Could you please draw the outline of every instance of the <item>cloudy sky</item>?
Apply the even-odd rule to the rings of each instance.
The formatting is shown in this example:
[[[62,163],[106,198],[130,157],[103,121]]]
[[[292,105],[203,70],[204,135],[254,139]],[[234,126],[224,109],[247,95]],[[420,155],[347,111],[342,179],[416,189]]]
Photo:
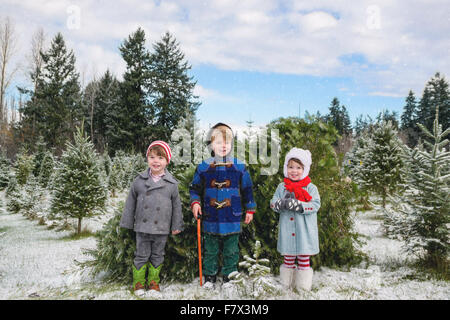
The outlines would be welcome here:
[[[145,30],[149,49],[168,30],[175,36],[192,67],[191,74],[197,82],[196,92],[202,103],[197,115],[203,124],[214,123],[218,120],[242,127],[249,118],[257,124],[263,124],[277,117],[320,112],[325,114],[333,97],[337,97],[348,108],[352,121],[360,114],[374,116],[384,108],[401,114],[405,99],[410,89],[420,97],[425,84],[438,70],[448,78],[450,74],[450,7],[447,0],[397,1],[386,0],[360,1],[305,1],[297,0],[275,1],[253,0],[188,0],[120,1],[86,0],[82,1],[0,0],[0,17],[11,17],[18,39],[16,61],[26,67],[26,57],[30,51],[31,36],[40,26],[45,30],[48,44],[57,32],[62,32],[68,46],[75,51],[78,69],[87,83],[94,76],[99,76],[108,68],[120,79],[125,67],[118,48],[122,41],[140,26]]]

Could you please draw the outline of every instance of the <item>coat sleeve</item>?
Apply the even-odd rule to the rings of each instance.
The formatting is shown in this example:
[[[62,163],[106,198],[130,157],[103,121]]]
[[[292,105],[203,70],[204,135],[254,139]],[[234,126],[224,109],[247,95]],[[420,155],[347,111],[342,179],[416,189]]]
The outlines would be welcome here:
[[[193,180],[190,185],[189,188],[191,206],[196,202],[198,202],[201,206],[201,197],[203,193],[203,188],[204,188],[199,168],[199,166],[198,165],[194,174]]]
[[[181,232],[184,228],[183,216],[182,209],[181,199],[180,198],[178,185],[176,185],[174,189],[174,191],[172,195],[172,222],[171,231],[180,230]]]
[[[137,197],[134,186],[134,183],[133,183],[130,190],[127,198],[125,204],[124,211],[123,211],[120,223],[120,227],[126,228],[129,229],[134,229],[135,213]]]
[[[307,190],[310,195],[311,195],[312,199],[308,202],[302,202],[303,209],[304,209],[303,213],[299,213],[302,214],[313,214],[317,213],[320,208],[321,204],[320,196],[317,188],[315,185],[311,185]]]
[[[275,211],[275,212],[279,212],[275,210],[274,207],[276,201],[282,198],[283,194],[283,190],[284,184],[282,183],[280,184],[279,184],[270,202],[270,205],[271,209]]]
[[[253,184],[250,175],[248,171],[244,166],[242,170],[241,183],[241,192],[243,200],[244,205],[247,212],[249,212],[254,213],[256,209],[256,203],[254,199],[253,188]]]

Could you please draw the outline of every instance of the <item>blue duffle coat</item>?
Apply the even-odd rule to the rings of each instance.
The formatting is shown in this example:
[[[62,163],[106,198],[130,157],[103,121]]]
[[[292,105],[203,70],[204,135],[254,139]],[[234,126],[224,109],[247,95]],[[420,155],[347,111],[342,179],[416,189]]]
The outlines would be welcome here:
[[[241,220],[243,212],[255,210],[256,206],[253,196],[252,181],[244,163],[235,158],[226,158],[225,163],[229,163],[229,165],[220,165],[224,160],[221,161],[213,157],[205,160],[197,166],[193,180],[190,186],[190,196],[191,204],[198,202],[202,206],[203,222],[203,231],[210,234],[225,235],[235,234],[241,232]],[[216,203],[224,205],[218,208]]]
[[[281,255],[314,255],[319,253],[319,241],[318,236],[317,213],[320,207],[320,196],[317,188],[313,183],[309,183],[306,187],[302,187],[313,197],[310,202],[301,202],[304,209],[304,213],[299,213],[287,210],[281,210],[279,218],[279,223],[277,249]],[[285,190],[285,183],[280,183],[277,188],[273,197],[270,202],[271,209],[278,199],[283,199],[289,191]]]

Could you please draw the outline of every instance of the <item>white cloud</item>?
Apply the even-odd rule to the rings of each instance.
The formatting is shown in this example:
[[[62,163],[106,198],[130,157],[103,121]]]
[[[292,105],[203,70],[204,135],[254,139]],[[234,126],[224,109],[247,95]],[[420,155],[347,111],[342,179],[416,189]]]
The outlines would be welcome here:
[[[384,0],[352,2],[352,6],[345,1],[290,1],[233,0],[227,1],[209,0],[143,2],[135,0],[129,1],[48,1],[24,0],[20,2],[3,0],[0,6],[0,12],[13,18],[21,35],[22,50],[24,54],[29,46],[31,33],[39,26],[43,26],[50,38],[60,30],[76,52],[79,65],[95,65],[98,72],[104,72],[108,66],[117,76],[124,70],[117,45],[139,26],[145,29],[149,46],[168,30],[175,35],[191,64],[208,64],[229,70],[246,70],[306,75],[350,77],[369,88],[372,94],[404,95],[410,88],[419,92],[426,81],[437,71],[450,75],[450,42],[448,38],[450,27],[446,0],[420,1],[401,3]],[[70,5],[77,5],[81,10],[80,29],[69,30],[66,23],[69,16],[67,9]],[[345,64],[340,57],[357,53],[366,59],[365,63]]]
[[[302,17],[300,21],[303,28],[305,28],[306,32],[313,32],[325,29],[330,28],[336,27],[338,23],[338,20],[328,13],[319,11],[315,11],[307,14]]]
[[[199,96],[200,99],[208,99],[217,97],[221,94],[215,90],[209,89],[206,88],[198,84],[197,84],[194,89],[194,95]]]

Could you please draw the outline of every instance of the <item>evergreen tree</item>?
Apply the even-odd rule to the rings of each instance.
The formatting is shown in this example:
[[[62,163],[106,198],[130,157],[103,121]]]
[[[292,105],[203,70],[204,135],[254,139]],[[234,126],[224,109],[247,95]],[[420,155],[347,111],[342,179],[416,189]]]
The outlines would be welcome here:
[[[347,110],[345,106],[343,104],[342,106],[342,125],[343,129],[342,130],[342,134],[348,135],[352,133],[352,130],[350,118]]]
[[[445,137],[450,134],[450,127],[443,132],[438,120],[439,112],[437,106],[432,133],[422,125],[418,125],[427,138],[425,146],[419,145],[412,149],[403,147],[405,163],[404,176],[405,174],[404,192],[400,197],[399,205],[393,210],[387,211],[388,219],[387,225],[389,230],[402,236],[406,242],[406,251],[418,255],[426,265],[444,273],[448,276],[449,231],[448,232],[450,203],[449,194],[450,188],[450,152],[446,151],[445,147],[449,142]]]
[[[8,185],[5,191],[5,195],[7,198],[11,198],[14,197],[14,193],[19,190],[19,186],[16,178],[15,175],[11,175],[9,179]]]
[[[352,131],[350,119],[347,111],[344,105],[341,106],[339,101],[337,97],[333,98],[333,99],[329,108],[329,114],[325,117],[329,123],[332,123],[338,131],[341,136],[351,134]]]
[[[146,162],[145,163],[145,158],[138,154],[127,154],[122,150],[116,151],[116,156],[112,159],[110,172],[108,180],[108,187],[111,191],[114,197],[116,191],[120,191],[124,189],[128,189],[133,181],[139,173],[145,170],[148,166]]]
[[[34,162],[32,172],[35,177],[39,175],[41,168],[43,159],[48,151],[46,145],[42,136],[39,136],[39,137],[36,143],[36,152],[34,153],[33,160]]]
[[[432,106],[430,102],[431,98],[430,91],[428,87],[425,87],[422,96],[421,100],[419,102],[417,115],[418,115],[417,119],[418,123],[422,124],[423,125],[427,128],[429,127],[431,120],[431,116],[432,118],[431,112]]]
[[[239,263],[239,267],[247,269],[248,276],[244,276],[243,274],[236,271],[230,274],[229,277],[234,285],[237,285],[238,291],[241,297],[246,297],[254,299],[259,299],[268,294],[276,295],[282,293],[278,284],[271,281],[267,276],[271,274],[269,266],[270,262],[267,258],[259,258],[263,250],[260,241],[256,241],[254,247],[254,252],[253,257],[246,255],[242,258],[245,260]]]
[[[43,189],[39,185],[37,179],[34,175],[30,175],[29,179],[27,181],[26,185],[24,186],[20,204],[21,204],[21,210],[23,215],[30,219],[33,219],[37,217],[38,206],[40,203],[41,198],[43,194]]]
[[[34,162],[34,156],[28,154],[28,150],[25,148],[21,148],[17,157],[15,165],[15,176],[19,185],[25,185],[27,182],[28,177],[33,174]]]
[[[368,156],[368,148],[370,140],[369,131],[365,129],[358,137],[349,152],[345,155],[344,160],[343,168],[345,173],[355,182],[358,187],[359,194],[361,197],[360,201],[363,205],[362,209],[367,210],[371,208],[368,201],[370,188],[366,181],[369,181],[369,177],[371,173],[364,164],[365,164]]]
[[[41,53],[43,61],[43,66],[41,71],[35,75],[36,79],[36,88],[34,92],[28,91],[32,97],[21,110],[23,117],[21,126],[34,128],[34,136],[28,137],[31,146],[39,134],[43,136],[49,147],[56,147],[57,152],[61,150],[66,140],[70,138],[70,133],[74,129],[80,115],[80,95],[79,76],[75,68],[75,57],[73,51],[68,52],[65,42],[60,32],[53,39],[50,47],[47,52]]]
[[[118,123],[117,119],[119,118],[121,104],[120,84],[118,80],[107,70],[103,77],[99,80],[99,87],[98,94],[96,97],[96,117],[94,123],[98,124],[93,126],[97,128],[100,146],[99,150],[105,150],[114,140],[114,135],[116,130],[115,123]],[[101,145],[100,137],[103,137],[103,142],[105,146]]]
[[[388,110],[383,110],[377,115],[376,119],[377,121],[376,122],[377,124],[381,124],[384,122],[390,122],[394,130],[398,130],[399,128],[398,115],[396,111],[393,111],[392,113]]]
[[[374,124],[374,122],[372,118],[369,116],[367,114],[363,120],[363,116],[360,114],[356,119],[354,127],[355,134],[356,136],[360,136],[363,132],[371,132],[373,128]]]
[[[105,280],[129,283],[132,281],[132,272],[131,267],[133,263],[136,249],[136,241],[134,231],[120,227],[120,222],[125,202],[121,202],[115,211],[113,216],[96,235],[97,241],[96,249],[85,249],[83,253],[93,258],[83,262],[76,262],[81,268],[90,268],[90,272],[95,275],[106,271]]]
[[[406,103],[403,109],[403,112],[401,118],[401,130],[406,134],[408,142],[406,143],[411,147],[417,144],[418,137],[417,116],[418,108],[416,99],[414,94],[412,90],[410,90],[408,96],[405,101]]]
[[[55,159],[51,152],[47,151],[46,151],[43,158],[40,166],[40,170],[37,176],[38,181],[40,186],[44,188],[47,188],[52,174],[54,170],[55,164]]]
[[[176,128],[181,119],[187,118],[195,113],[200,103],[194,99],[198,98],[193,93],[196,82],[187,74],[191,67],[184,59],[184,54],[182,53],[176,40],[170,33],[166,32],[162,39],[154,44],[154,50],[151,61],[151,79],[149,83],[149,90],[152,107],[155,112],[155,124],[151,131],[156,130],[156,137],[165,140],[169,140],[173,128]]]
[[[51,204],[51,210],[54,215],[60,214],[64,217],[70,217],[78,219],[77,233],[81,233],[81,223],[83,218],[92,216],[104,212],[104,207],[107,195],[106,188],[101,178],[101,168],[99,168],[97,156],[94,150],[93,145],[85,135],[81,126],[74,136],[74,145],[67,141],[66,149],[61,158],[61,165],[56,173]]]
[[[95,146],[98,144],[97,141],[98,138],[97,129],[98,124],[97,113],[99,111],[96,105],[96,98],[99,92],[99,81],[95,78],[87,84],[82,93],[81,104],[84,122],[85,126],[85,130]]]
[[[2,190],[8,186],[10,173],[11,165],[4,152],[0,152],[0,190]]]
[[[83,104],[86,123],[86,129],[89,133],[94,144],[99,151],[104,151],[111,141],[114,143],[114,137],[119,128],[119,122],[122,106],[120,102],[120,82],[107,70],[103,76],[97,81],[95,80],[88,84],[84,91],[83,100]]]
[[[148,94],[146,89],[149,79],[149,69],[151,56],[149,51],[145,48],[145,33],[143,29],[139,28],[133,33],[123,42],[119,48],[122,56],[126,63],[126,70],[123,76],[123,80],[120,84],[121,102],[121,110],[117,110],[112,116],[112,124],[109,124],[110,142],[110,146],[111,151],[122,149],[130,151],[133,149],[140,152],[144,152],[149,133],[152,140],[151,126],[154,122],[154,111],[148,100]]]
[[[418,122],[425,126],[430,133],[433,129],[434,115],[435,108],[438,107],[439,111],[439,117],[441,125],[445,128],[450,127],[450,91],[448,82],[438,71],[427,83],[420,101],[418,111]]]
[[[41,187],[46,188],[51,174],[53,170],[54,160],[53,154],[49,151],[45,142],[44,141],[41,135],[36,143],[36,151],[33,155],[33,167],[32,172],[33,176],[37,178],[37,181]]]
[[[257,211],[251,224],[243,227],[240,243],[243,255],[248,254],[252,251],[251,244],[259,239],[270,261],[270,268],[276,275],[282,260],[280,255],[276,249],[277,245],[277,237],[278,215],[267,204],[272,197],[278,184],[283,181],[283,173],[284,157],[292,147],[298,147],[310,150],[313,156],[313,161],[310,172],[310,176],[315,185],[319,187],[321,198],[321,207],[318,214],[320,254],[312,257],[313,264],[317,267],[324,266],[336,266],[351,265],[360,262],[363,256],[355,247],[355,243],[359,241],[357,235],[352,232],[353,221],[350,214],[350,208],[353,197],[353,188],[351,184],[343,182],[337,156],[332,145],[338,137],[337,130],[332,126],[313,119],[309,122],[296,118],[281,118],[271,122],[267,127],[269,132],[273,129],[279,130],[281,140],[278,144],[280,162],[276,175],[261,175],[262,169],[266,166],[260,163],[247,165],[254,185],[254,196],[257,203]],[[269,153],[278,151],[273,149],[268,144]]]
[[[10,213],[19,213],[22,207],[23,187],[24,186],[19,185],[16,180],[15,177],[11,177],[9,184],[6,190],[7,201],[6,205],[7,209]]]
[[[390,121],[386,122],[383,121],[376,127],[371,135],[366,149],[367,151],[362,159],[362,166],[361,171],[363,183],[365,187],[381,195],[383,207],[385,207],[388,195],[395,191],[397,186],[401,181],[400,171],[403,165],[401,158],[401,142],[397,136],[397,132]]]

